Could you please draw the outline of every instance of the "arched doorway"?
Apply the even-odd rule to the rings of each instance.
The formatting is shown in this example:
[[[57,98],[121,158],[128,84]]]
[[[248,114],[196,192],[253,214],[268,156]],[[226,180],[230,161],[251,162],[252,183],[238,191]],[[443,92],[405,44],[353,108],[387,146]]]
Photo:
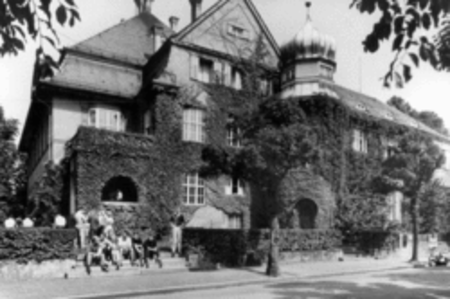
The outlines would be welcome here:
[[[312,229],[316,228],[316,219],[318,211],[318,208],[315,202],[309,199],[303,199],[298,202],[297,207],[297,208],[299,220],[299,225],[301,229]]]
[[[136,186],[130,178],[121,176],[117,176],[109,180],[105,185],[102,190],[102,201],[111,202],[138,202],[138,194]]]

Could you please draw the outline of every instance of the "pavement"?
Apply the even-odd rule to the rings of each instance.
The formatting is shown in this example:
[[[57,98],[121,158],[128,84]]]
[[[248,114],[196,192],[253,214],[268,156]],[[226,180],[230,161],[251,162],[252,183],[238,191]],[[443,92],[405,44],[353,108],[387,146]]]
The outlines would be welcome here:
[[[181,292],[225,288],[235,286],[241,286],[296,281],[303,279],[311,279],[363,273],[378,272],[411,268],[413,266],[406,262],[393,259],[353,258],[346,258],[342,261],[299,263],[281,263],[281,276],[274,278],[266,277],[264,266],[234,269],[223,269],[207,271],[190,271],[186,269],[174,271],[162,271],[142,272],[138,275],[101,277],[87,277],[67,279],[35,280],[11,282],[0,282],[0,298],[4,299],[59,298],[84,299],[91,298],[132,298],[146,295],[167,294]]]

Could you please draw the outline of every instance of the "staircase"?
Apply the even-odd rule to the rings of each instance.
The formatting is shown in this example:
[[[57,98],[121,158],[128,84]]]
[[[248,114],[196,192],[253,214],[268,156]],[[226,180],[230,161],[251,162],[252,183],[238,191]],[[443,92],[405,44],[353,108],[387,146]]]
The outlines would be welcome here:
[[[130,261],[126,259],[118,271],[115,266],[109,263],[109,268],[107,272],[104,271],[97,265],[91,267],[91,274],[89,275],[84,264],[84,254],[81,253],[77,255],[77,260],[75,265],[68,271],[64,274],[64,278],[80,278],[92,276],[95,277],[121,276],[142,275],[161,272],[159,273],[174,271],[188,271],[185,259],[180,257],[171,257],[170,249],[166,247],[160,247],[160,258],[163,264],[162,269],[153,261],[149,261],[149,268],[137,266],[131,266]],[[139,264],[138,260],[136,264]]]

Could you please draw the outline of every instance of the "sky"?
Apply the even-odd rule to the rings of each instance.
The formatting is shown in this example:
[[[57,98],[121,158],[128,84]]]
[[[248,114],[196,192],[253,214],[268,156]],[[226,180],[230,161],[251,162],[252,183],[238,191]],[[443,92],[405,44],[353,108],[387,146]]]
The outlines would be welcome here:
[[[390,44],[386,44],[375,54],[364,53],[362,43],[366,35],[371,31],[376,17],[360,14],[357,10],[348,8],[352,0],[312,0],[311,15],[315,27],[321,32],[329,35],[336,39],[337,47],[337,71],[335,75],[335,82],[348,88],[365,93],[385,102],[394,95],[400,96],[406,100],[417,110],[432,110],[443,118],[446,125],[450,128],[450,73],[440,73],[423,64],[419,68],[413,70],[413,79],[402,89],[393,88],[389,89],[384,88],[381,80],[393,58],[390,48]],[[22,130],[29,108],[34,58],[33,42],[29,41],[27,51],[15,56],[0,57],[0,105],[4,108],[6,117],[18,119]],[[81,16],[81,21],[72,28],[57,28],[62,46],[67,47],[86,39],[124,20],[131,18],[137,13],[133,0],[76,0]],[[291,39],[304,25],[306,18],[305,0],[252,0],[278,43],[282,45]],[[179,29],[185,27],[190,21],[190,7],[189,0],[155,0],[151,11],[167,25],[170,16],[180,17]],[[218,0],[203,0],[203,12],[208,8]]]

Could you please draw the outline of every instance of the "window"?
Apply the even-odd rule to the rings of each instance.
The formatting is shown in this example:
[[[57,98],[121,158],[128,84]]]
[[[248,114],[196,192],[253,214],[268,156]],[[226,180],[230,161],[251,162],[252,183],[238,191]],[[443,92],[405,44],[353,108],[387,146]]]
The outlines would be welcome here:
[[[183,112],[183,141],[204,142],[205,140],[205,136],[204,112],[199,109],[185,109]]]
[[[242,216],[238,214],[233,214],[229,215],[229,228],[232,229],[241,229],[242,227]]]
[[[243,196],[244,194],[244,185],[242,181],[238,179],[234,178],[228,178],[228,180],[227,184],[225,188],[225,194],[228,195],[236,195]]]
[[[91,108],[88,113],[89,116],[88,121],[88,125],[94,127],[114,131],[124,131],[125,121],[120,111],[116,109],[112,108],[100,107]]]
[[[398,142],[394,140],[390,139],[386,137],[382,137],[381,139],[381,143],[383,148],[383,158],[386,159],[387,159],[395,155],[397,147],[398,147]]]
[[[155,127],[153,113],[150,109],[146,111],[144,115],[144,133],[148,135],[150,135],[154,134],[155,130]]]
[[[327,78],[332,78],[333,76],[333,69],[332,67],[327,65],[322,64],[321,63],[320,68],[321,75]]]
[[[367,139],[364,133],[359,130],[353,130],[353,149],[358,152],[365,153],[369,152],[368,151],[368,146]]]
[[[229,126],[227,129],[227,145],[232,147],[239,148],[241,147],[240,131],[241,130],[235,127]]]
[[[232,69],[231,78],[231,86],[236,89],[239,90],[243,89],[242,88],[242,72],[236,68],[233,67]]]
[[[261,95],[266,96],[271,94],[271,84],[269,80],[264,78],[261,78],[259,82],[259,90],[261,94]]]
[[[243,39],[249,39],[249,32],[245,29],[239,26],[233,24],[229,24],[228,27],[228,34],[235,37]]]
[[[208,83],[212,83],[214,80],[214,65],[213,61],[201,58],[199,61],[199,69],[198,80],[202,82]]]
[[[183,184],[183,203],[186,205],[205,205],[204,190],[204,179],[200,178],[198,174],[189,174],[185,176]]]

